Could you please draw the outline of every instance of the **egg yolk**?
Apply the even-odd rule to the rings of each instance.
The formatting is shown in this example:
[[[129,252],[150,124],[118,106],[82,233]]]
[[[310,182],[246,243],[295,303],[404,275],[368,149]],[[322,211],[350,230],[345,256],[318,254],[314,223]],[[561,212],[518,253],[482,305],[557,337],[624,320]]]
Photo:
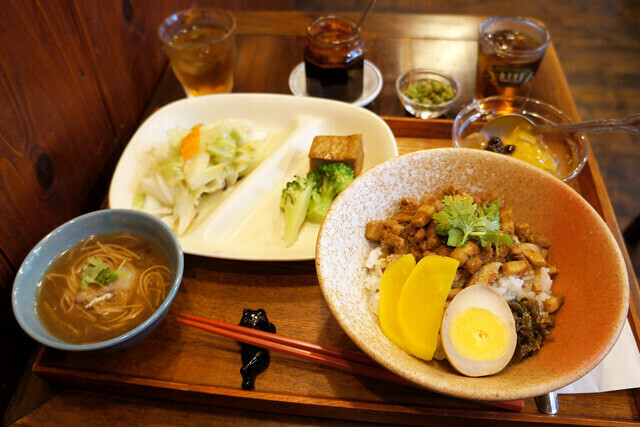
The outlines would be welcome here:
[[[488,309],[477,307],[470,307],[457,314],[452,321],[450,329],[450,339],[455,350],[463,357],[470,360],[481,362],[486,362],[498,359],[506,353],[509,347],[510,341],[509,331],[507,325],[501,317]]]

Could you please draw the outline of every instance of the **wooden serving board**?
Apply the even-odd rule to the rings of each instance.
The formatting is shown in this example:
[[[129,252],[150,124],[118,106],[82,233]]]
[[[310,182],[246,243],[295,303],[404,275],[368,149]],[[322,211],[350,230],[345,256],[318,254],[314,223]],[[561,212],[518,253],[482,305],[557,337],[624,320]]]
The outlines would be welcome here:
[[[561,412],[553,418],[539,413],[533,399],[526,399],[523,413],[514,413],[422,390],[347,373],[271,352],[271,364],[267,371],[257,378],[255,391],[244,391],[241,387],[239,346],[236,342],[185,326],[175,320],[177,313],[184,312],[238,324],[244,308],[264,308],[280,334],[351,350],[358,350],[332,316],[318,286],[314,262],[248,262],[216,259],[186,255],[182,285],[165,320],[148,338],[126,350],[114,353],[92,354],[63,352],[41,347],[32,370],[50,382],[95,390],[116,392],[170,400],[271,412],[339,419],[396,424],[448,423],[482,419],[505,424],[515,421],[562,424],[611,424],[638,419],[637,390],[584,395],[560,395]],[[420,120],[409,118],[385,118],[396,136],[400,154],[418,150],[451,146],[451,120]],[[607,219],[613,216],[607,199],[600,198],[602,183],[596,180],[589,164],[572,185]],[[629,319],[637,339],[640,329],[635,309],[638,303],[632,303]],[[608,222],[620,242],[617,224]],[[630,274],[632,288],[637,289],[635,276]],[[603,406],[608,410],[603,418]]]

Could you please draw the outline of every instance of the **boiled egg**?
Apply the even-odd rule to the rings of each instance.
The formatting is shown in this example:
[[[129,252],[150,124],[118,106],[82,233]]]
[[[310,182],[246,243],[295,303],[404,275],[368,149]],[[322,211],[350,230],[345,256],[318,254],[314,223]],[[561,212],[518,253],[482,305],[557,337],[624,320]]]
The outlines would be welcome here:
[[[506,301],[495,289],[482,285],[474,285],[464,289],[455,296],[447,308],[442,319],[441,335],[443,348],[448,360],[457,371],[464,375],[475,377],[491,375],[500,371],[508,364],[512,357],[516,346],[516,334],[514,317]]]

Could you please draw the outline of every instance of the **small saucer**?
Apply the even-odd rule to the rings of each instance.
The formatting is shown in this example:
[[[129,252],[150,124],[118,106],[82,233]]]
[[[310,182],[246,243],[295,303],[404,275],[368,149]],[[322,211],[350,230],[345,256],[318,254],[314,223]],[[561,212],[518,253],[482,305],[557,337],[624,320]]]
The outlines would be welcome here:
[[[360,98],[351,103],[354,105],[361,107],[366,105],[373,101],[379,94],[383,85],[383,80],[381,72],[374,64],[367,60],[364,60],[363,88],[363,92]],[[308,96],[306,89],[306,79],[304,62],[301,62],[293,69],[289,77],[289,86],[292,93],[297,96]]]

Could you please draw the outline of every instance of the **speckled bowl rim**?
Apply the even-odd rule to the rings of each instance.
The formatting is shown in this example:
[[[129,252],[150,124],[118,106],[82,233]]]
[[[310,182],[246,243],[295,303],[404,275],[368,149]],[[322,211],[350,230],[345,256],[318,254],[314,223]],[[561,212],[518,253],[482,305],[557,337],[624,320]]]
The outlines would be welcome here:
[[[561,388],[583,377],[601,362],[613,347],[621,333],[627,316],[629,303],[629,287],[626,267],[619,247],[604,221],[582,196],[562,181],[527,163],[502,155],[479,150],[460,148],[441,148],[418,151],[393,158],[365,172],[354,180],[335,200],[326,216],[319,233],[316,248],[316,270],[321,290],[332,313],[346,334],[367,354],[389,370],[428,390],[455,397],[478,400],[507,400],[520,399],[538,396]],[[621,276],[620,296],[622,303],[617,309],[618,316],[611,328],[610,340],[604,348],[579,369],[568,368],[559,377],[542,379],[534,384],[519,384],[518,388],[500,389],[482,389],[465,386],[464,382],[475,379],[459,376],[460,380],[450,381],[439,381],[433,376],[417,376],[408,369],[404,369],[384,354],[376,352],[372,345],[371,337],[361,336],[348,318],[349,314],[340,312],[339,303],[331,294],[333,283],[324,261],[330,257],[332,235],[328,230],[337,212],[346,207],[352,194],[368,181],[394,167],[400,167],[410,159],[433,156],[469,156],[477,161],[505,162],[512,163],[512,167],[523,168],[547,185],[565,186],[564,190],[575,196],[588,212],[605,231],[606,238],[614,251],[617,267]]]

